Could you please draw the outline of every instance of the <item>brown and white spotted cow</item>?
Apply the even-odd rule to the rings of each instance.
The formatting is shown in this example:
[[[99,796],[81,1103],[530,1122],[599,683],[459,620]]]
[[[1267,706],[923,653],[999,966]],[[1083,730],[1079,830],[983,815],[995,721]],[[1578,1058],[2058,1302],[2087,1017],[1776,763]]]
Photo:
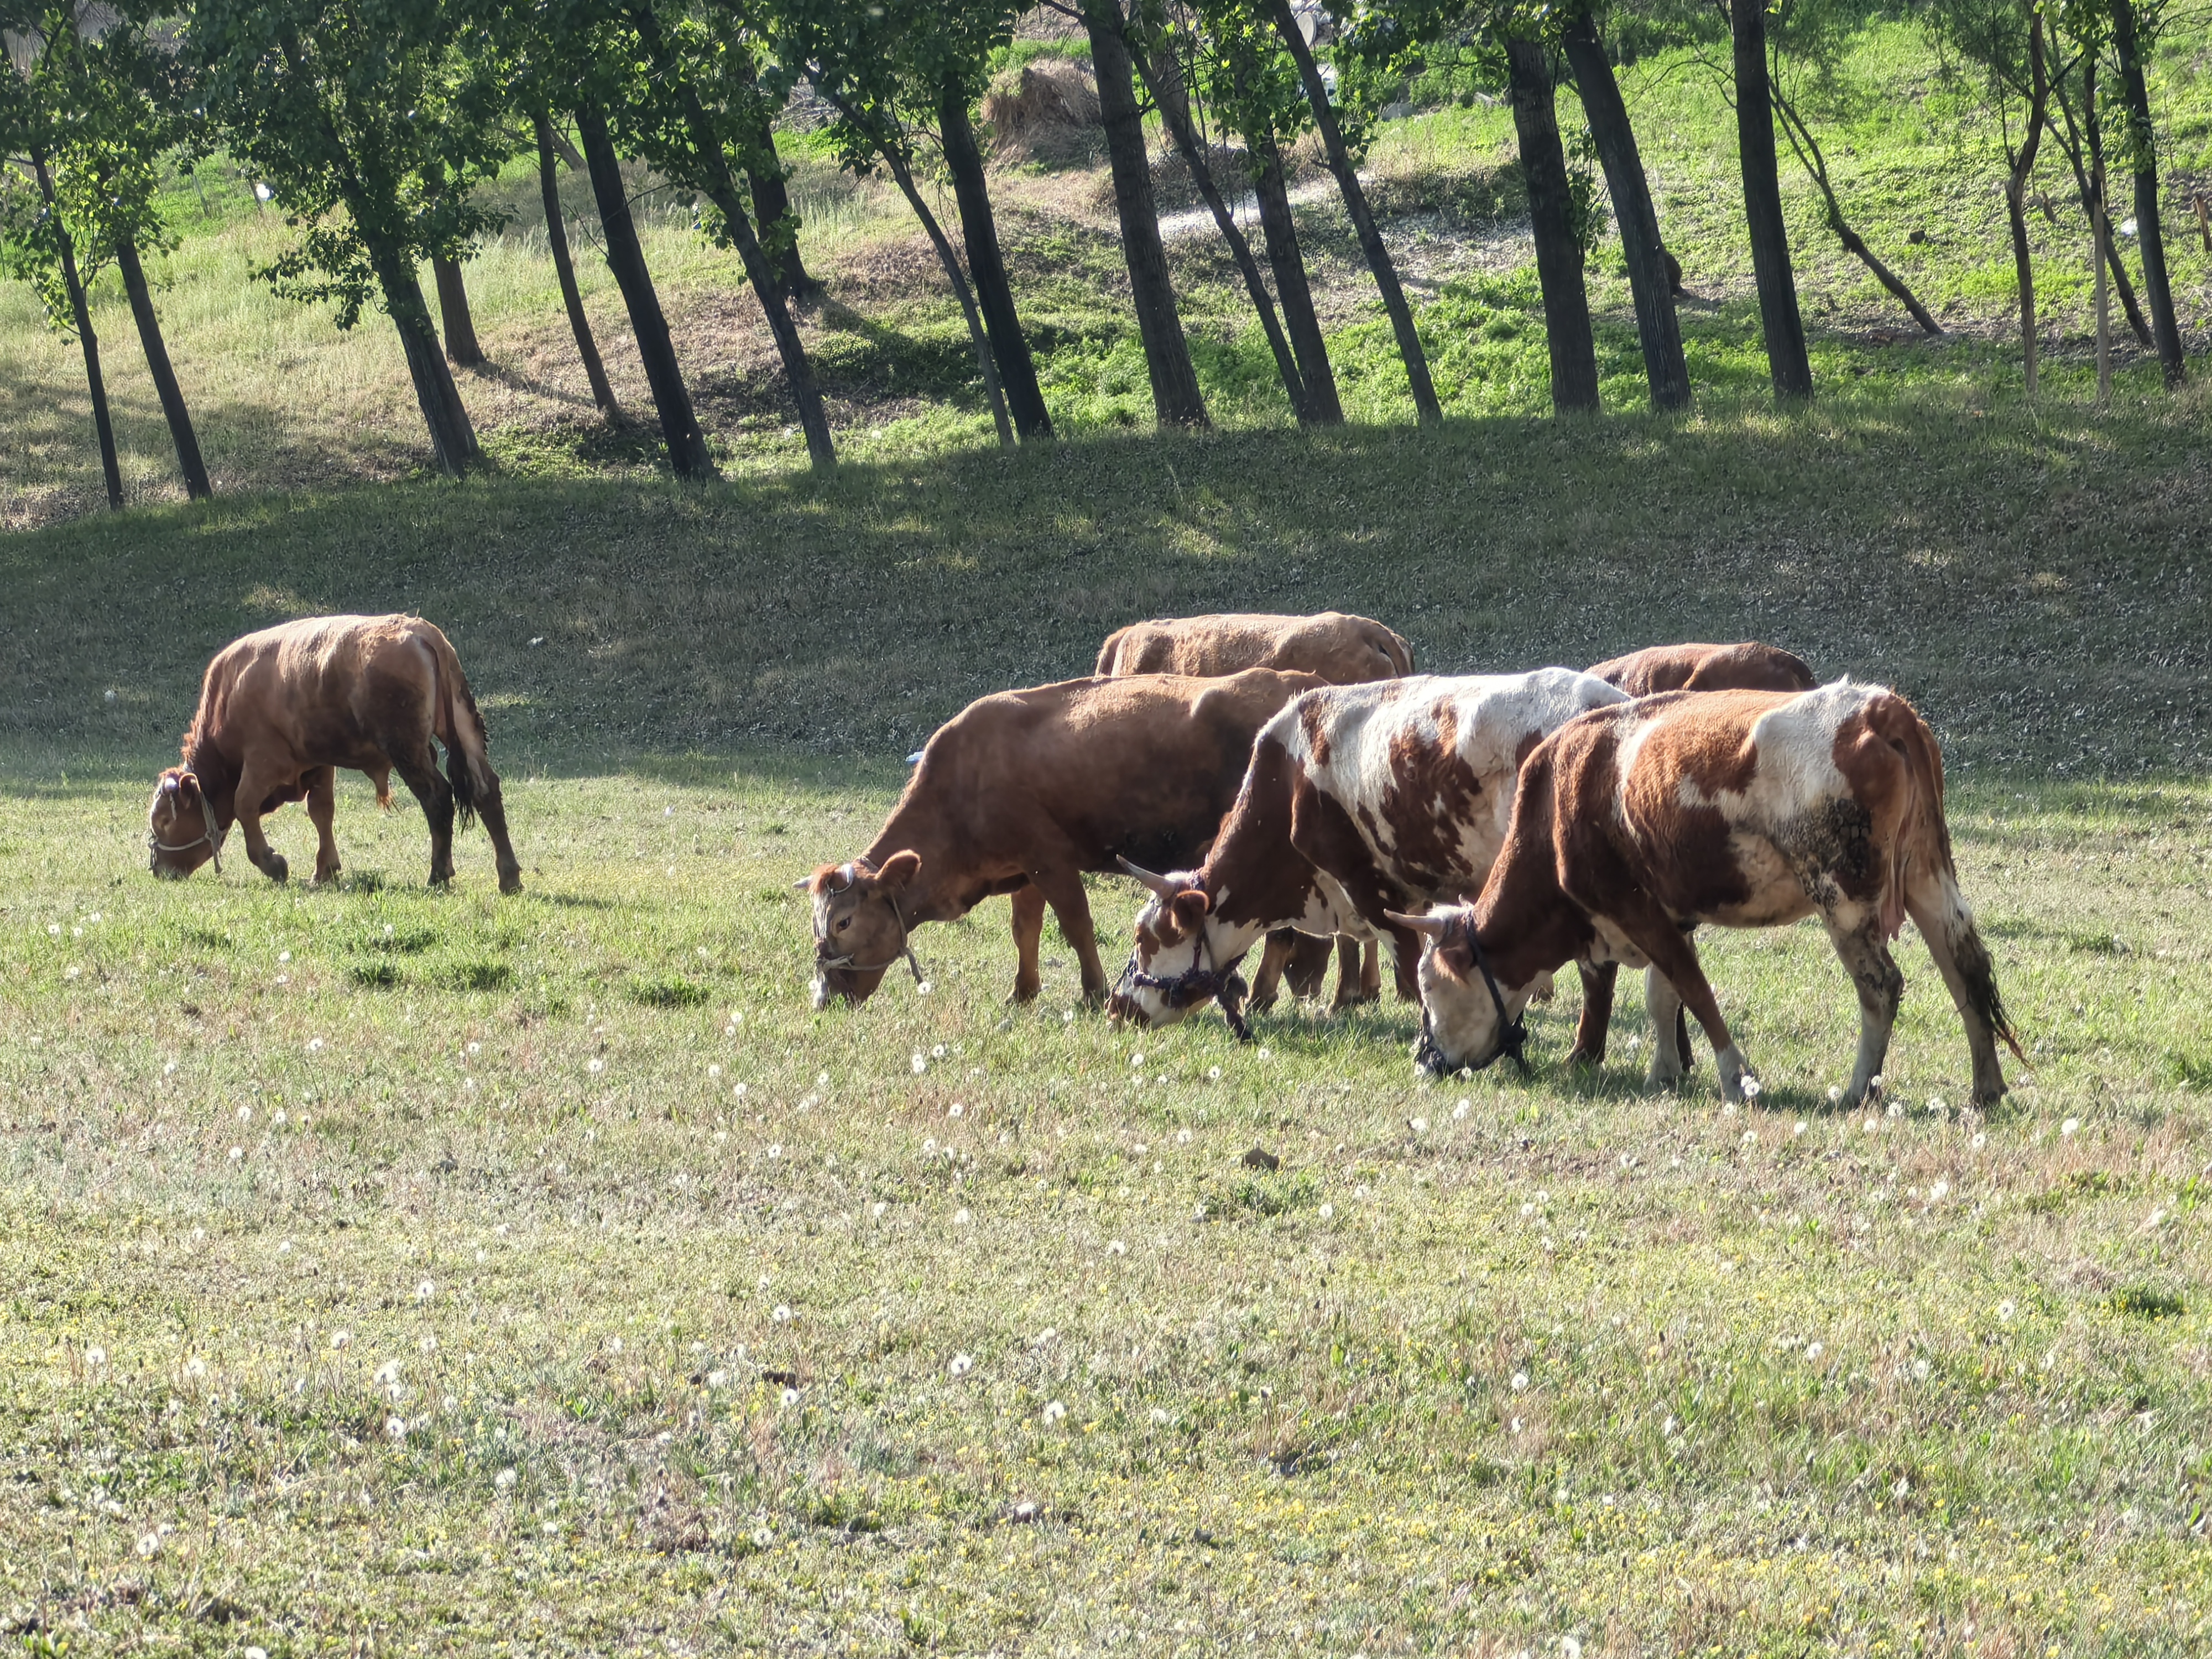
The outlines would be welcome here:
[[[1809,665],[1793,653],[1757,641],[1727,644],[1684,643],[1648,647],[1595,665],[1587,671],[1636,698],[1678,690],[1752,690],[1790,692],[1812,690],[1819,684]]]
[[[1115,869],[1117,857],[1194,858],[1212,841],[1237,791],[1255,732],[1296,696],[1322,683],[1312,675],[1255,669],[1218,679],[1158,675],[1081,679],[993,695],[975,701],[931,737],[899,802],[865,854],[843,864],[823,866],[800,884],[812,894],[817,1007],[836,996],[862,1002],[902,959],[914,968],[909,934],[923,923],[957,919],[990,895],[1010,894],[1018,962],[1012,1000],[1032,1000],[1040,989],[1038,948],[1048,904],[1079,959],[1085,997],[1100,1000],[1108,989],[1081,878]]]
[[[1944,817],[1942,759],[1933,735],[1905,700],[1886,689],[1841,682],[1806,693],[1673,693],[1596,711],[1560,728],[1528,757],[1504,848],[1476,901],[1398,920],[1427,936],[1419,966],[1424,1017],[1416,1062],[1431,1073],[1482,1066],[1521,1048],[1520,1014],[1537,982],[1569,959],[1659,968],[1666,1006],[1653,1008],[1655,1032],[1671,1027],[1677,994],[1713,1042],[1725,1096],[1741,1100],[1750,1073],[1705,977],[1688,931],[1699,924],[1765,928],[1819,914],[1859,994],[1860,1045],[1845,1099],[1856,1105],[1882,1067],[1904,982],[1887,945],[1909,915],[1917,925],[1966,1024],[1977,1103],[1989,1104],[2006,1091],[1995,1042],[2019,1049],[2001,1003],[1989,956],[1959,887]],[[1673,1043],[1655,1042],[1650,1081],[1668,1085],[1681,1075]]]
[[[337,616],[301,618],[244,636],[220,651],[206,669],[199,703],[183,744],[182,764],[161,774],[149,812],[149,868],[160,878],[184,878],[208,861],[220,868],[220,850],[236,822],[251,861],[276,882],[288,879],[288,861],[265,841],[261,818],[283,804],[303,799],[319,839],[315,880],[331,881],[341,869],[333,835],[335,769],[359,769],[374,782],[380,805],[389,805],[389,775],[396,770],[422,805],[433,839],[429,883],[442,885],[453,876],[452,840],[456,821],[480,816],[493,842],[501,890],[520,891],[520,868],[508,838],[499,778],[489,763],[484,724],[453,647],[439,628],[415,616]],[[446,774],[438,771],[433,739],[445,749]]]
[[[1334,684],[1352,684],[1413,674],[1413,647],[1401,635],[1370,618],[1332,611],[1304,617],[1260,613],[1212,614],[1132,623],[1108,636],[1093,672],[1099,678],[1163,672],[1216,678],[1257,666],[1313,673]],[[1248,1006],[1255,1011],[1271,1006],[1285,977],[1296,995],[1317,995],[1326,973],[1331,942],[1280,929],[1271,934],[1253,980]],[[1339,940],[1336,1009],[1376,1000],[1380,990],[1378,945],[1370,939],[1363,954],[1357,941]]]
[[[1762,690],[1791,692],[1813,690],[1818,683],[1809,665],[1791,652],[1757,641],[1725,644],[1688,642],[1646,647],[1593,665],[1587,672],[1636,698],[1678,690]],[[1579,964],[1586,1013],[1583,1029],[1597,1033],[1595,1049],[1577,1047],[1576,1062],[1593,1066],[1603,1061],[1603,1039],[1616,989],[1618,964]],[[1677,1007],[1674,1040],[1684,1067],[1692,1065],[1692,1053],[1686,1017]],[[1660,994],[1647,972],[1647,1006]],[[1663,1034],[1655,1030],[1654,1041],[1664,1041]]]
[[[1109,1012],[1139,1023],[1170,1024],[1229,989],[1234,965],[1264,932],[1288,924],[1312,935],[1338,933],[1390,939],[1401,988],[1413,994],[1419,935],[1389,913],[1478,890],[1506,834],[1520,762],[1549,732],[1588,710],[1627,701],[1620,690],[1572,670],[1549,668],[1522,674],[1455,678],[1419,677],[1308,692],[1268,722],[1255,740],[1242,791],[1202,866],[1164,876],[1129,867],[1154,893],[1138,917],[1134,951]]]

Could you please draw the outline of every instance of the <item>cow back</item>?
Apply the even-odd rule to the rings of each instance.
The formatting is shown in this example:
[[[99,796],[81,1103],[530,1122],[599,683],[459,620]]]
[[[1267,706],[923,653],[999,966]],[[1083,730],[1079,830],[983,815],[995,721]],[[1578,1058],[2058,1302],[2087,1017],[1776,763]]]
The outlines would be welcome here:
[[[1649,647],[1593,665],[1588,672],[1636,698],[1678,690],[1709,691],[1738,690],[1790,692],[1813,690],[1817,682],[1808,665],[1793,653],[1754,641],[1726,644],[1692,642]]]
[[[1153,672],[1215,678],[1255,667],[1312,673],[1334,684],[1358,684],[1407,675],[1413,672],[1411,646],[1395,631],[1371,619],[1333,611],[1306,617],[1236,612],[1129,624],[1109,637],[1100,652],[1095,672],[1100,678]]]

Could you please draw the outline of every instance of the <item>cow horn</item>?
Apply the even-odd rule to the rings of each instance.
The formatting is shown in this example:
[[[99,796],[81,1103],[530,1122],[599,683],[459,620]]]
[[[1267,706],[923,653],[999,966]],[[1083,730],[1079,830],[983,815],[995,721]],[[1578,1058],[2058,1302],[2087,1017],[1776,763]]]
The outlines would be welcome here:
[[[1409,915],[1385,909],[1384,915],[1389,921],[1434,939],[1441,939],[1448,930],[1449,919],[1425,915]]]
[[[1117,857],[1117,861],[1125,873],[1146,886],[1163,899],[1170,899],[1183,889],[1181,884],[1165,877],[1149,872],[1124,857]]]

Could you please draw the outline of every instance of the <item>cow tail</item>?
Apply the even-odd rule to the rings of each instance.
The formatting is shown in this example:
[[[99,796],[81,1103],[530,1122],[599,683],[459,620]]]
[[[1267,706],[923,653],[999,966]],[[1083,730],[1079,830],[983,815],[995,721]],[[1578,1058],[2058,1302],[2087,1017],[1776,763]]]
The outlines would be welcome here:
[[[1969,1004],[1994,1036],[2025,1063],[2026,1059],[1996,985],[1993,963],[1958,880],[1945,811],[1943,768],[1940,748],[1929,728],[1903,699],[1892,697],[1883,704],[1882,735],[1903,747],[1910,797],[1899,853],[1892,861],[1889,891],[1884,897],[1884,921],[1893,935],[1901,922],[1908,892],[1917,887],[1920,902],[1911,907],[1924,933],[1939,932]],[[1890,922],[1893,903],[1899,921]]]
[[[440,738],[446,747],[447,780],[454,795],[459,823],[464,830],[475,819],[479,802],[494,797],[499,784],[489,762],[487,729],[454,651],[441,632],[434,635],[438,672],[437,709]]]

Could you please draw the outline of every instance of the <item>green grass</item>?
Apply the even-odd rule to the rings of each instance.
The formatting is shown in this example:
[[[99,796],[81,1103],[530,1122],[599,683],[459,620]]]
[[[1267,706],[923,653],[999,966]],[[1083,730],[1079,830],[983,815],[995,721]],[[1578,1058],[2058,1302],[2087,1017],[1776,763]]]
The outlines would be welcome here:
[[[2208,1639],[2205,1231],[2212,891],[2200,398],[2027,411],[1927,388],[1773,414],[1091,441],[680,489],[647,478],[403,485],[94,518],[0,543],[9,624],[0,665],[0,1617],[18,1638],[73,1651],[1180,1651],[1755,1653],[2196,1653]],[[1073,961],[1052,941],[1039,1003],[1012,1011],[1003,906],[917,935],[930,993],[897,978],[861,1011],[811,1011],[801,872],[866,845],[919,738],[976,691],[1080,671],[1109,627],[1162,611],[1327,605],[1384,616],[1440,671],[1586,661],[1655,638],[1763,636],[1912,695],[1948,745],[1954,840],[2032,1061],[2000,1111],[1967,1115],[1964,1040],[1917,940],[1882,1117],[1836,1113],[1854,1001],[1817,930],[1711,938],[1710,972],[1769,1090],[1753,1111],[1722,1108],[1708,1058],[1680,1097],[1644,1095],[1633,1008],[1600,1078],[1564,1071],[1573,994],[1534,1012],[1534,1074],[1418,1086],[1410,1009],[1271,1014],[1241,1049],[1216,1020],[1130,1034],[1076,1006]],[[481,836],[462,839],[456,889],[431,894],[420,816],[341,786],[339,886],[276,889],[246,869],[159,885],[143,869],[143,805],[216,645],[282,614],[409,605],[449,628],[487,712],[527,888],[499,899]],[[1102,935],[1125,942],[1133,897],[1095,884]],[[272,837],[302,867],[309,827],[287,811]]]

